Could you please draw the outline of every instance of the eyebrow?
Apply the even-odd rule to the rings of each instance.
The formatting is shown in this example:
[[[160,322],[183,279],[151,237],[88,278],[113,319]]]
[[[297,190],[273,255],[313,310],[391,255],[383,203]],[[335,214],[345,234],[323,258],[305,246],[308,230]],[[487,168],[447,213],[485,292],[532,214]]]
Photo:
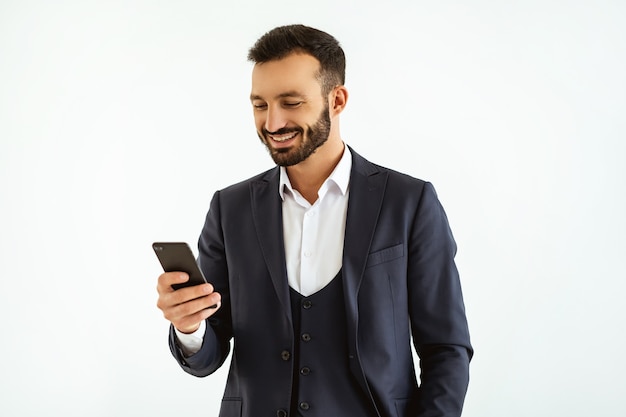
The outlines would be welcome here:
[[[305,98],[307,97],[303,94],[299,92],[294,90],[291,90],[280,94],[275,97],[277,98]],[[262,99],[264,98],[259,95],[252,94],[251,93],[250,98],[251,101],[256,100],[264,100]]]

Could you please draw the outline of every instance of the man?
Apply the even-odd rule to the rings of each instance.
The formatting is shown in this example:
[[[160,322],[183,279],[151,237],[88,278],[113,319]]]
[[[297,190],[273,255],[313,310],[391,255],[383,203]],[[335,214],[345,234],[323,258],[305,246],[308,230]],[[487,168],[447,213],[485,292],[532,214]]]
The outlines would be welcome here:
[[[458,273],[454,261],[456,247],[443,210],[430,184],[370,163],[343,143],[338,121],[349,96],[344,84],[345,60],[342,49],[332,35],[301,25],[277,27],[260,38],[248,54],[253,63],[251,100],[257,132],[278,167],[215,193],[199,241],[199,265],[210,283],[174,291],[171,285],[186,281],[186,273],[164,273],[158,278],[159,306],[172,325],[169,347],[184,371],[197,376],[208,376],[222,365],[233,346],[230,370],[219,416],[427,417],[460,416],[468,382],[468,368],[472,353]],[[412,357],[411,337],[420,359],[419,384]]]

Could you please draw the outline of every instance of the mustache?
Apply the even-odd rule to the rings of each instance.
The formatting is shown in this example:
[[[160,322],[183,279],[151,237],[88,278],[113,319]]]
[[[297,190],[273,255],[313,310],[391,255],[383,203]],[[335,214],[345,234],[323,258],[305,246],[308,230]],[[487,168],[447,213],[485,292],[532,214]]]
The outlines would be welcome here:
[[[267,129],[263,127],[262,130],[263,135],[267,136],[268,135],[283,135],[295,132],[298,132],[303,133],[303,129],[302,128],[294,127],[290,128],[286,127],[281,128],[273,132],[268,131]]]

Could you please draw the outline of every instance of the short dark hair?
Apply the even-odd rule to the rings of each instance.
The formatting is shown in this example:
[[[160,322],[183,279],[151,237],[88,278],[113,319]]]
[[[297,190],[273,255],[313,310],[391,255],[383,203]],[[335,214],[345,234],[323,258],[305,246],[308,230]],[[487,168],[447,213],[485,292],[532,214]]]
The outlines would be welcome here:
[[[249,49],[248,60],[257,63],[263,63],[284,58],[290,54],[300,52],[308,54],[316,58],[320,64],[320,70],[317,76],[322,87],[322,94],[327,95],[334,87],[345,83],[345,57],[344,52],[339,43],[334,37],[320,30],[300,24],[277,27],[266,33]]]

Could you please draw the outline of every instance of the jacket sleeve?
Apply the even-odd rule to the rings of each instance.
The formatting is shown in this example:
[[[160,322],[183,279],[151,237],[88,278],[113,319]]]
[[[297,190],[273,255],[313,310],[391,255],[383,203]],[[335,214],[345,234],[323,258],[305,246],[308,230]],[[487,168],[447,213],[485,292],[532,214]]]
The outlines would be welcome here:
[[[201,349],[193,355],[186,357],[178,345],[177,340],[173,327],[170,329],[169,342],[171,352],[184,371],[198,377],[202,377],[212,374],[223,364],[230,351],[230,340],[232,336],[232,326],[228,279],[228,273],[221,217],[220,194],[218,190],[213,197],[198,243],[199,254],[198,263],[207,280],[222,297],[221,306],[217,312],[207,320],[206,331]]]
[[[456,245],[450,229],[446,215],[431,184],[427,182],[423,189],[416,216],[413,222],[409,252],[408,277],[412,331],[416,350],[420,358],[421,379],[416,415],[420,417],[460,417],[469,380],[469,363],[473,354],[469,334],[459,276],[454,260]]]

